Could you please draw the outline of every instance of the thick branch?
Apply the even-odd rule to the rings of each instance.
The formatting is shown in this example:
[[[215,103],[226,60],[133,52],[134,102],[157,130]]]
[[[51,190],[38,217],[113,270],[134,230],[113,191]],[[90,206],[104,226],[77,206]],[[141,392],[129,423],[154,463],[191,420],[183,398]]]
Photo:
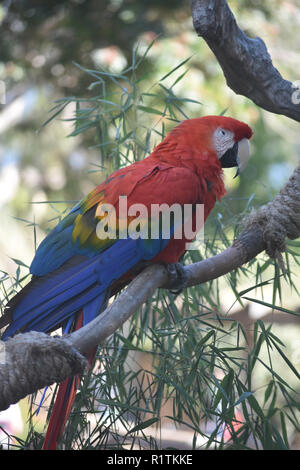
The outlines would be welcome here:
[[[69,376],[78,374],[83,372],[88,361],[70,345],[67,338],[51,337],[44,333],[32,331],[31,332],[17,335],[6,342],[0,342],[0,411],[5,409],[11,404],[15,403],[29,394],[33,393],[42,388],[55,382],[59,383]]]
[[[223,70],[228,86],[236,93],[246,96],[259,106],[271,112],[287,116],[300,122],[300,104],[294,104],[292,98],[295,93],[295,88],[292,83],[284,79],[279,72],[273,65],[264,41],[258,37],[254,39],[247,37],[243,31],[239,28],[234,17],[225,0],[192,0],[192,11],[194,27],[198,35],[204,39],[215,55]]]

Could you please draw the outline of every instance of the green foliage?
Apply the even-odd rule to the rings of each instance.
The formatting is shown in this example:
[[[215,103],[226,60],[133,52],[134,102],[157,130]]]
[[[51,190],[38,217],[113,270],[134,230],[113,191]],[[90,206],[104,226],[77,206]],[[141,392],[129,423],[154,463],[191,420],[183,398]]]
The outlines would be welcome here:
[[[76,111],[74,117],[70,119],[74,124],[74,129],[68,136],[72,137],[88,132],[92,132],[95,141],[93,147],[100,149],[101,157],[100,171],[106,168],[110,170],[144,158],[150,153],[153,146],[153,140],[157,142],[163,138],[168,126],[188,117],[183,108],[184,103],[201,104],[197,101],[187,98],[181,98],[174,93],[174,87],[184,78],[185,73],[175,75],[186,63],[190,59],[186,59],[175,67],[172,71],[162,77],[155,83],[149,84],[149,74],[139,77],[135,75],[153,45],[153,41],[142,54],[138,48],[133,51],[132,64],[121,74],[115,74],[102,70],[95,70],[87,69],[76,64],[82,71],[90,76],[93,80],[88,87],[89,93],[88,97],[78,98],[74,97],[59,99],[51,110],[51,117],[43,124],[42,128],[56,117],[71,103],[76,103]],[[168,87],[164,85],[164,81],[174,73],[175,77],[172,85]]]

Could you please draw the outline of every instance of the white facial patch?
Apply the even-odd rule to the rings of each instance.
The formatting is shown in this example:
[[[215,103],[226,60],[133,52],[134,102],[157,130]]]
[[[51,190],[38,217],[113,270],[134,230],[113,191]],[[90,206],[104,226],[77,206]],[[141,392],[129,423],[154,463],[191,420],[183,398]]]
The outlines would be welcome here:
[[[218,158],[220,159],[226,152],[228,150],[234,146],[235,142],[234,137],[234,133],[228,130],[222,128],[218,128],[213,134],[213,140]]]

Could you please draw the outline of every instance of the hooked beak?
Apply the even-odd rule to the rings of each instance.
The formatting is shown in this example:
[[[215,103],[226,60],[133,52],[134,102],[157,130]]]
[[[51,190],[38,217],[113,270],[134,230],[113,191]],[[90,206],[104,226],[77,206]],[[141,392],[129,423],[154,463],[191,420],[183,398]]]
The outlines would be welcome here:
[[[242,172],[247,165],[250,157],[250,147],[249,140],[245,138],[238,142],[238,148],[236,160],[238,168],[236,175],[233,177],[235,178]]]

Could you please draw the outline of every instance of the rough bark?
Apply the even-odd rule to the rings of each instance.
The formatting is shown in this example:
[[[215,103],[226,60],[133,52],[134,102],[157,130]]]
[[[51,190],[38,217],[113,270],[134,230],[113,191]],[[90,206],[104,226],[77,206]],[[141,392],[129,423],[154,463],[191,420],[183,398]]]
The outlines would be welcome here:
[[[245,96],[262,108],[273,113],[284,115],[300,122],[300,104],[295,104],[292,99],[295,89],[290,81],[284,79],[279,72],[273,65],[271,57],[263,40],[259,37],[249,38],[239,27],[226,1],[222,0],[192,0],[192,12],[194,28],[198,35],[204,39],[216,57],[223,71],[228,85],[234,92]]]

